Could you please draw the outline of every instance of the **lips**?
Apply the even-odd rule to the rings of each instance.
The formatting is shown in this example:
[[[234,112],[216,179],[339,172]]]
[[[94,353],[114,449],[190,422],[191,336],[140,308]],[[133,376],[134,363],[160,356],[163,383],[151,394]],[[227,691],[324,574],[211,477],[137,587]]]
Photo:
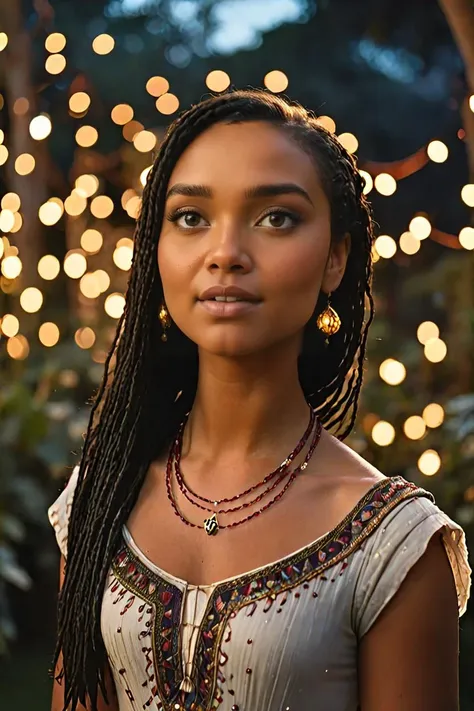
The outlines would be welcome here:
[[[219,303],[230,303],[241,302],[258,303],[260,300],[258,296],[253,293],[236,286],[227,286],[218,285],[209,288],[202,292],[198,300],[201,301],[211,301]]]

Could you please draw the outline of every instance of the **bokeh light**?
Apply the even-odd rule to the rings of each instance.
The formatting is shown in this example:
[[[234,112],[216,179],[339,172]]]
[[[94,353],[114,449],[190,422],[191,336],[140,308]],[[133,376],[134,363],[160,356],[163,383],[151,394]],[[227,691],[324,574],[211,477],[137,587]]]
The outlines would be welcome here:
[[[73,216],[77,216],[83,213],[87,206],[87,199],[83,197],[80,191],[77,191],[74,189],[71,194],[71,195],[67,197],[64,203],[64,209],[68,215]]]
[[[380,365],[379,372],[380,377],[388,384],[395,386],[400,384],[406,378],[406,369],[404,364],[392,358],[387,359]]]
[[[282,71],[278,70],[274,70],[267,73],[264,78],[264,84],[266,88],[270,91],[274,93],[279,93],[284,91],[287,89],[289,82],[287,75]]]
[[[77,131],[75,136],[77,144],[82,147],[90,147],[96,143],[98,139],[98,133],[97,129],[89,125],[85,125],[80,127]]]
[[[9,152],[6,146],[2,144],[1,146],[0,144],[0,166],[5,164],[8,159],[9,153]]]
[[[426,432],[426,424],[423,418],[417,415],[408,418],[405,422],[403,427],[405,435],[410,439],[414,440],[418,440],[422,438]]]
[[[45,62],[45,68],[47,72],[53,75],[57,75],[61,73],[65,69],[66,65],[66,58],[61,54],[53,54],[48,56]]]
[[[418,467],[421,473],[427,476],[432,476],[436,474],[439,470],[441,466],[441,459],[438,453],[434,449],[430,449],[423,452],[418,461]]]
[[[338,138],[340,142],[347,151],[352,154],[356,152],[358,148],[359,144],[357,138],[351,133],[346,132],[339,135]]]
[[[91,174],[83,174],[78,177],[75,182],[75,190],[81,197],[86,198],[90,197],[96,193],[99,187],[99,179],[95,175]]]
[[[388,446],[392,444],[395,438],[395,430],[392,424],[386,421],[380,420],[382,421],[377,422],[372,429],[371,435],[374,442],[379,446]]]
[[[474,184],[468,184],[462,187],[461,193],[461,197],[464,203],[470,207],[474,207]]]
[[[81,240],[80,240],[82,249],[87,252],[93,254],[99,252],[103,244],[103,236],[98,230],[94,229],[87,229],[81,236]]]
[[[78,329],[75,333],[75,341],[78,346],[83,349],[89,349],[94,345],[96,338],[94,331],[89,327],[84,327]]]
[[[394,194],[397,188],[397,184],[395,179],[390,175],[386,173],[380,173],[375,177],[374,184],[376,189],[381,195],[386,196],[390,196]]]
[[[133,219],[138,219],[141,207],[142,201],[139,196],[134,196],[136,197],[132,197],[128,200],[125,208],[128,215]]]
[[[5,210],[9,210],[12,212],[16,212],[20,209],[21,205],[21,200],[19,194],[12,192],[10,192],[5,194],[1,200],[1,208]]]
[[[416,239],[421,240],[427,239],[431,233],[432,229],[431,222],[425,217],[420,215],[413,218],[410,222],[409,227],[409,231],[413,234]]]
[[[446,357],[447,353],[447,345],[442,339],[438,338],[432,338],[425,343],[424,350],[425,356],[430,362],[435,363],[439,363]]]
[[[84,255],[78,252],[71,252],[66,255],[63,266],[64,270],[68,277],[75,279],[79,279],[85,272],[87,268],[87,261]]]
[[[45,41],[45,47],[48,52],[52,53],[56,53],[60,52],[65,48],[66,44],[66,37],[61,33],[56,32],[49,34]]]
[[[40,206],[38,213],[41,223],[47,226],[51,226],[57,223],[61,218],[63,214],[64,210],[62,203],[55,200],[50,199],[45,203]]]
[[[147,152],[151,151],[155,148],[157,141],[155,134],[148,130],[144,130],[139,132],[134,136],[133,140],[134,148],[140,152]]]
[[[336,133],[336,123],[332,117],[325,115],[317,117],[316,122],[327,130],[331,133]]]
[[[43,302],[43,294],[38,288],[34,287],[26,287],[20,295],[20,304],[24,311],[28,313],[35,313],[41,309]]]
[[[140,175],[140,182],[143,187],[145,187],[148,176],[153,166],[149,166],[143,170]]]
[[[40,327],[38,332],[38,336],[40,341],[43,345],[47,347],[51,347],[55,346],[58,342],[60,337],[60,332],[58,327],[55,323],[51,322],[44,322]]]
[[[123,271],[127,271],[131,268],[133,255],[133,250],[127,246],[123,245],[118,247],[114,251],[113,256],[113,260],[116,266]]]
[[[108,34],[104,33],[95,37],[92,43],[93,51],[100,55],[106,55],[113,51],[115,45],[115,41],[113,37]]]
[[[369,194],[373,188],[373,179],[369,172],[363,170],[359,170],[359,172],[361,176],[365,181],[365,185],[363,191],[365,195]]]
[[[122,132],[124,137],[126,141],[132,142],[136,134],[144,129],[144,125],[137,121],[133,120],[123,126]]]
[[[34,171],[35,165],[35,159],[31,154],[27,153],[23,153],[18,156],[15,161],[15,169],[18,174],[23,176],[29,174]]]
[[[22,263],[19,257],[11,255],[13,256],[7,256],[3,258],[0,265],[1,271],[4,277],[8,279],[16,279],[20,274],[22,270]]]
[[[51,281],[55,279],[58,275],[60,271],[60,263],[58,259],[53,255],[48,254],[44,256],[39,260],[37,269],[40,276],[45,280]]]
[[[115,319],[120,318],[123,312],[125,305],[125,299],[123,295],[119,293],[111,293],[106,299],[104,305],[105,312],[111,317]]]
[[[438,163],[442,163],[446,161],[448,157],[449,153],[448,146],[447,148],[446,144],[439,140],[433,140],[428,144],[427,149],[427,153],[429,158],[434,162]]]
[[[397,245],[394,239],[388,235],[380,235],[376,240],[374,245],[377,252],[379,256],[383,258],[388,259],[392,258],[395,254],[397,250]]]
[[[152,96],[157,98],[164,94],[168,92],[170,87],[169,83],[164,77],[158,76],[153,76],[147,81],[146,85],[146,89],[148,93]]]
[[[430,321],[426,321],[421,323],[418,327],[417,332],[417,336],[418,340],[421,344],[425,345],[429,340],[438,338],[440,333],[438,326],[434,322]]]
[[[206,78],[206,84],[209,89],[214,92],[219,93],[225,91],[229,86],[231,81],[229,75],[225,72],[221,70],[214,70],[209,72]]]
[[[125,125],[133,119],[134,113],[133,109],[130,105],[126,104],[118,104],[112,109],[111,113],[111,117],[112,121],[118,125]]]
[[[80,92],[73,93],[69,99],[69,107],[71,111],[75,113],[80,114],[88,110],[91,103],[91,99],[89,95],[85,92],[80,91]]]
[[[104,270],[100,269],[94,272],[95,276],[98,281],[100,288],[102,294],[107,291],[110,286],[110,275]]]
[[[470,226],[465,226],[467,227],[462,228],[459,234],[459,241],[462,247],[467,250],[474,250],[474,228]]]
[[[31,137],[35,140],[43,140],[49,136],[51,132],[52,128],[51,120],[48,115],[43,114],[34,117],[30,122],[29,126],[29,130]]]
[[[8,43],[8,37],[6,33],[4,32],[0,32],[0,52],[4,50],[7,47]]]
[[[179,106],[179,99],[175,94],[167,92],[167,93],[161,95],[156,101],[156,107],[158,111],[164,115],[170,115],[174,113],[178,110]]]
[[[19,334],[7,340],[7,346],[6,346],[8,355],[13,359],[18,360],[23,360],[27,358],[29,354],[29,345],[28,341],[25,336]]]
[[[20,97],[16,99],[13,105],[13,111],[16,115],[20,116],[24,116],[29,110],[30,106],[30,101],[25,97]]]
[[[21,228],[23,224],[23,219],[20,213],[16,212],[15,214],[14,212],[14,224],[12,228],[11,229],[11,233],[15,233],[19,231]]]
[[[88,298],[93,299],[97,298],[101,293],[100,281],[99,280],[94,272],[88,272],[82,276],[79,287],[81,292],[84,296]]]
[[[410,255],[416,254],[420,249],[421,245],[420,241],[409,231],[405,231],[400,237],[399,244],[400,248],[405,254]]]
[[[90,208],[92,215],[99,219],[104,219],[111,215],[114,209],[114,204],[111,198],[105,195],[101,195],[96,197],[91,201]]]
[[[14,226],[15,222],[14,214],[11,210],[5,209],[0,211],[0,230],[6,233],[10,232]]]
[[[444,421],[445,415],[443,407],[437,403],[430,403],[424,408],[423,413],[423,419],[428,427],[432,428],[436,428],[442,425]]]
[[[13,337],[17,335],[19,331],[20,325],[18,318],[14,315],[10,314],[5,314],[1,320],[0,325],[0,329],[3,334],[8,337]]]

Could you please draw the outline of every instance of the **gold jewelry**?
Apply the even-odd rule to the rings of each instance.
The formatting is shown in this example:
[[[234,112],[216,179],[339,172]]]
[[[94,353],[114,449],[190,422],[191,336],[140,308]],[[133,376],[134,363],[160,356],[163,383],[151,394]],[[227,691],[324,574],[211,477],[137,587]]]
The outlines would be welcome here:
[[[161,336],[161,340],[166,343],[167,337],[166,331],[170,328],[171,324],[171,318],[169,314],[165,304],[163,303],[160,310],[159,314],[159,318],[162,326],[163,332]]]
[[[330,304],[331,292],[328,295],[328,304],[325,310],[317,317],[317,326],[328,338],[326,338],[326,344],[329,343],[329,336],[331,336],[338,332],[341,326],[341,319],[337,313]]]

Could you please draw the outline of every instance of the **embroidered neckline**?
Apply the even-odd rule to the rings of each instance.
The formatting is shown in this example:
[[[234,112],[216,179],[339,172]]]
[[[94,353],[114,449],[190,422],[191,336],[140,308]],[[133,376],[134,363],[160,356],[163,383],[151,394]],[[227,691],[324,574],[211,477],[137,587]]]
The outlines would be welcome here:
[[[184,594],[180,587],[145,565],[125,540],[112,564],[114,574],[123,586],[152,605],[155,611],[152,632],[152,645],[158,691],[164,709],[171,711],[177,702],[182,710],[205,711],[213,707],[218,692],[217,677],[220,646],[228,618],[243,607],[264,598],[275,599],[276,595],[302,584],[344,559],[363,542],[393,508],[403,500],[424,496],[434,501],[432,495],[399,477],[382,480],[371,488],[346,517],[330,532],[284,558],[238,576],[216,583],[209,599],[200,627],[191,673],[192,691],[186,692],[179,688],[183,680],[180,622]]]

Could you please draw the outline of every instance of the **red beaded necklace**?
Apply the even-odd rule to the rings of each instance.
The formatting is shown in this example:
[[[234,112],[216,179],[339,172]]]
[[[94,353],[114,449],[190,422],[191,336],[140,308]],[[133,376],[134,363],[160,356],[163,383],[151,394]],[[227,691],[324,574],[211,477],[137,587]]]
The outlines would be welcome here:
[[[306,468],[320,440],[322,429],[319,419],[316,418],[316,425],[311,443],[303,462],[292,471],[283,489],[264,506],[246,517],[245,518],[227,525],[220,525],[217,519],[216,511],[210,517],[204,520],[203,527],[208,535],[216,535],[220,529],[232,528],[242,524],[258,516],[279,500],[288,489],[298,474]],[[201,525],[194,524],[186,519],[180,511],[173,496],[171,481],[174,461],[180,457],[180,443],[181,439],[179,434],[171,448],[167,463],[165,480],[166,482],[167,494],[175,514],[187,525],[196,528],[201,528]],[[246,502],[235,508],[232,511],[248,508],[254,501]],[[256,499],[258,502],[265,494],[270,492],[275,487],[273,486],[261,496]],[[280,478],[280,482],[288,472],[285,469],[285,474]],[[258,486],[253,486],[248,491],[254,490]],[[269,474],[265,479],[268,479]],[[193,503],[198,506],[194,501]]]

